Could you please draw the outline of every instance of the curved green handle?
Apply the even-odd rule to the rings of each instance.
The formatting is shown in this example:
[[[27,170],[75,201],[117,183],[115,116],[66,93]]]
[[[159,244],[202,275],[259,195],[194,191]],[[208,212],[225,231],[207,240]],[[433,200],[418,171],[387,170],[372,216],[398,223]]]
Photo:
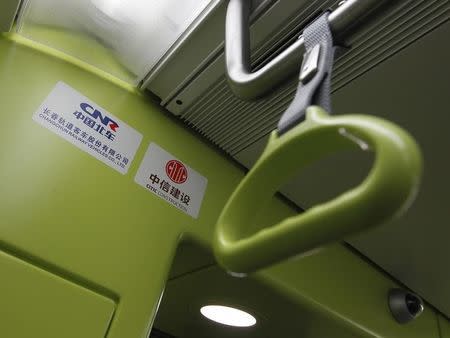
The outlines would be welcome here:
[[[237,273],[248,273],[343,238],[350,234],[382,223],[403,211],[410,205],[418,189],[422,168],[422,160],[420,151],[414,139],[403,129],[383,119],[360,115],[349,115],[330,117],[321,107],[313,106],[307,109],[306,121],[302,123],[279,138],[276,131],[272,133],[267,146],[261,157],[236,189],[227,203],[218,220],[213,246],[216,258],[225,269]],[[265,207],[280,186],[306,165],[326,155],[356,145],[360,146],[363,150],[372,150],[376,154],[374,164],[368,176],[360,185],[323,204],[315,206],[303,213],[286,219],[275,225],[257,231],[252,221],[259,210]]]

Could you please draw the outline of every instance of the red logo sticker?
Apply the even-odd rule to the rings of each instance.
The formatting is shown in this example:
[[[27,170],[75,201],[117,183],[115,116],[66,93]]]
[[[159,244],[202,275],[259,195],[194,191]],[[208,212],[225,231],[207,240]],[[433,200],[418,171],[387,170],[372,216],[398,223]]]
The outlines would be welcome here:
[[[178,184],[184,183],[187,180],[188,176],[186,167],[179,161],[175,160],[170,160],[166,165],[165,169],[166,171],[167,176],[174,182]]]

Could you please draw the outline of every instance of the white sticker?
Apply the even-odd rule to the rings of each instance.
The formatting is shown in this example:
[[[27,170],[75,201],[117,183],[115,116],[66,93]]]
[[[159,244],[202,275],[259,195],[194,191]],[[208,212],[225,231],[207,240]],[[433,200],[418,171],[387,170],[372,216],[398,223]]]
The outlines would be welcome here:
[[[33,120],[40,124],[94,157],[123,174],[127,172],[139,146],[143,136],[134,129],[63,82],[58,82],[33,116]]]
[[[135,177],[135,182],[142,186],[154,194],[193,217],[197,219],[207,185],[207,179],[200,174],[177,159],[172,155],[152,142],[148,148],[144,158]]]

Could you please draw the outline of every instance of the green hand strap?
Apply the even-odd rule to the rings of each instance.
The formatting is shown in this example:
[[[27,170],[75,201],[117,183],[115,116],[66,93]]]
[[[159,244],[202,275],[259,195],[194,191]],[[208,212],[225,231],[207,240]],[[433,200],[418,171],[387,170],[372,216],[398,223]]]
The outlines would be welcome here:
[[[272,132],[268,145],[260,158],[231,196],[218,220],[214,241],[214,250],[217,260],[225,269],[237,273],[248,273],[294,256],[305,253],[334,241],[341,240],[350,234],[378,225],[401,213],[410,205],[418,188],[422,166],[421,155],[417,144],[407,132],[395,125],[383,119],[360,115],[353,115],[330,117],[321,107],[314,106],[307,108],[306,121],[279,137],[276,131]],[[280,186],[295,175],[302,168],[320,158],[340,150],[356,146],[366,151],[369,150],[375,152],[375,160],[372,168],[365,180],[360,185],[325,203],[315,206],[303,213],[286,219],[270,227],[256,230],[253,221],[256,214],[266,206]]]

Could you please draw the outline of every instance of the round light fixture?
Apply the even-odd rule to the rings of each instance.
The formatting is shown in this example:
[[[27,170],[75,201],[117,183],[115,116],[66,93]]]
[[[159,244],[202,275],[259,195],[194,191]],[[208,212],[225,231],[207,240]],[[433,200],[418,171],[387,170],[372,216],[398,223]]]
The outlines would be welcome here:
[[[231,326],[240,327],[248,327],[252,326],[256,324],[256,318],[250,314],[244,311],[234,308],[225,306],[217,305],[209,305],[201,307],[200,311],[202,315],[211,320],[219,323]]]

